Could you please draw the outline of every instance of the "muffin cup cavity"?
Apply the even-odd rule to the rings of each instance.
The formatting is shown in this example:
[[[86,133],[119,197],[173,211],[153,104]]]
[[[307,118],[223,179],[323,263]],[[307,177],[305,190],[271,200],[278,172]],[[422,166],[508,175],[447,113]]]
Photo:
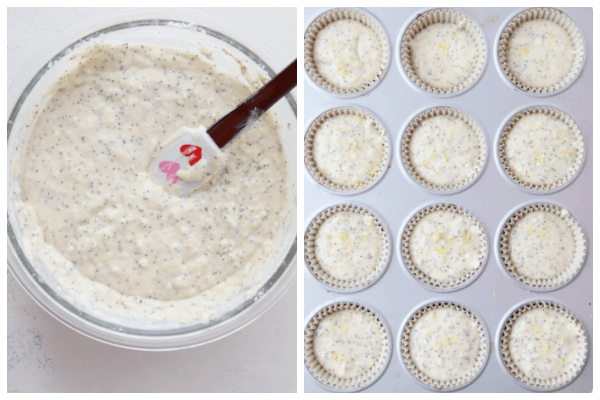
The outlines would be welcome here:
[[[305,366],[311,375],[322,385],[330,390],[344,392],[353,392],[361,390],[375,382],[381,376],[388,364],[391,357],[391,336],[387,324],[377,312],[369,307],[365,306],[353,301],[339,302],[324,307],[312,317],[306,326],[304,332],[304,362]],[[381,330],[382,340],[382,346],[379,357],[373,366],[364,374],[360,376],[352,378],[342,378],[334,375],[327,371],[319,362],[314,352],[313,341],[317,329],[321,321],[328,316],[342,310],[354,310],[362,312],[370,316],[378,322]]]
[[[582,133],[578,126],[573,119],[563,112],[557,109],[549,107],[532,107],[521,111],[514,115],[504,127],[500,135],[498,142],[498,155],[503,172],[515,183],[524,189],[542,194],[550,193],[560,189],[569,184],[577,176],[583,165],[585,147]],[[509,134],[516,124],[524,117],[536,114],[543,114],[559,120],[568,126],[570,130],[574,133],[576,140],[573,145],[576,149],[576,158],[575,167],[565,171],[565,175],[556,181],[542,185],[525,182],[513,172],[509,165],[507,151],[506,147]]]
[[[467,210],[459,206],[448,204],[436,204],[424,208],[419,211],[412,217],[404,228],[401,234],[400,249],[401,258],[404,265],[412,276],[427,287],[434,290],[457,290],[472,282],[484,267],[487,261],[488,255],[488,239],[483,227],[476,217]],[[415,265],[411,257],[410,250],[410,241],[414,229],[421,219],[427,215],[437,211],[448,211],[463,215],[469,218],[480,233],[482,238],[482,242],[479,251],[479,263],[476,269],[471,270],[469,274],[459,279],[453,280],[439,280],[428,276]]]
[[[498,43],[498,59],[501,69],[509,81],[517,88],[529,94],[536,95],[543,95],[552,94],[565,88],[572,83],[582,70],[585,57],[585,47],[582,34],[576,24],[565,14],[558,10],[550,8],[534,8],[525,11],[519,14],[508,23],[503,30]],[[518,28],[524,23],[538,19],[543,19],[554,22],[566,30],[570,37],[574,47],[574,55],[573,64],[568,72],[566,76],[562,77],[559,82],[547,87],[534,87],[521,82],[510,70],[508,61],[509,43],[514,32]]]
[[[475,120],[465,113],[456,109],[448,107],[436,107],[423,112],[413,119],[405,130],[400,143],[400,152],[403,165],[406,170],[413,180],[425,188],[429,190],[443,194],[464,190],[476,180],[483,170],[487,157],[487,147],[485,137],[482,130]],[[410,144],[414,133],[422,124],[427,119],[438,116],[445,116],[452,117],[465,122],[468,126],[477,136],[479,143],[479,155],[475,167],[468,176],[462,181],[456,184],[446,185],[440,185],[429,182],[419,175],[411,157],[410,150]]]
[[[399,351],[402,361],[410,373],[420,382],[430,389],[438,391],[451,391],[460,389],[468,385],[478,377],[487,361],[489,353],[489,344],[488,335],[483,324],[475,314],[466,308],[453,302],[438,301],[424,306],[417,311],[407,320],[400,333],[400,347]],[[418,369],[411,357],[410,348],[410,336],[414,325],[419,318],[431,310],[445,308],[448,307],[463,312],[471,318],[477,325],[478,332],[480,337],[480,346],[475,365],[462,378],[445,381],[437,380],[431,378]]]
[[[498,246],[498,252],[501,264],[504,269],[518,284],[523,285],[529,289],[541,291],[557,289],[565,285],[575,278],[584,265],[587,249],[586,239],[582,228],[578,221],[574,218],[568,210],[553,204],[543,203],[536,203],[525,206],[513,213],[504,223],[500,231]],[[510,256],[509,239],[511,231],[519,220],[532,212],[538,211],[544,211],[555,215],[563,219],[572,231],[575,243],[575,251],[572,262],[562,273],[550,279],[534,279],[524,276],[519,273]]]
[[[305,136],[304,143],[304,162],[309,172],[318,183],[328,189],[344,194],[355,194],[368,188],[377,182],[384,175],[388,168],[391,156],[391,149],[388,137],[384,128],[380,122],[370,113],[364,110],[354,107],[337,107],[329,110],[320,115],[309,127]],[[374,126],[378,133],[383,139],[383,156],[381,162],[378,167],[378,172],[375,176],[369,175],[368,179],[364,181],[351,184],[340,184],[333,182],[324,175],[319,169],[314,157],[313,148],[316,134],[319,129],[328,119],[342,115],[354,115],[372,119]]]
[[[304,235],[305,245],[305,264],[315,279],[333,290],[347,292],[361,290],[366,288],[373,284],[382,276],[390,262],[391,258],[391,237],[382,220],[376,215],[365,207],[357,205],[346,204],[332,206],[325,209],[316,216],[309,225]],[[381,236],[382,244],[382,251],[379,256],[377,268],[368,275],[357,279],[339,279],[332,276],[325,270],[321,266],[316,258],[315,247],[315,239],[320,226],[330,217],[339,212],[351,212],[372,217],[376,227]]]
[[[418,87],[428,93],[438,95],[451,95],[458,94],[473,86],[482,74],[484,69],[486,58],[486,43],[482,32],[474,21],[465,15],[455,10],[449,9],[434,9],[418,15],[409,25],[402,36],[400,44],[400,61],[403,69],[410,80]],[[468,33],[474,41],[477,50],[477,54],[474,63],[473,70],[467,79],[459,85],[449,88],[437,88],[421,80],[415,71],[413,64],[410,43],[419,32],[436,23],[449,23],[458,25]]]
[[[588,338],[582,324],[577,317],[570,311],[564,307],[551,301],[538,300],[522,305],[514,310],[505,322],[501,326],[501,331],[499,335],[499,341],[500,357],[501,363],[512,377],[530,389],[538,391],[549,391],[556,390],[570,383],[577,378],[583,369],[587,360],[588,354]],[[544,308],[554,310],[571,320],[576,327],[578,335],[578,351],[576,368],[567,370],[560,376],[550,379],[540,379],[529,377],[518,368],[511,356],[509,348],[509,344],[511,331],[518,317],[531,310],[538,308]]]
[[[308,28],[304,36],[304,67],[309,76],[315,83],[328,92],[337,95],[345,96],[352,95],[359,95],[363,94],[375,86],[383,77],[388,67],[390,55],[389,50],[389,43],[386,35],[382,27],[371,15],[364,11],[356,9],[344,8],[340,9],[334,9],[324,13],[315,19]],[[383,51],[379,69],[375,77],[369,82],[353,88],[341,88],[329,82],[321,75],[317,69],[314,57],[314,46],[318,33],[329,24],[341,20],[350,20],[359,22],[372,30],[378,38]]]

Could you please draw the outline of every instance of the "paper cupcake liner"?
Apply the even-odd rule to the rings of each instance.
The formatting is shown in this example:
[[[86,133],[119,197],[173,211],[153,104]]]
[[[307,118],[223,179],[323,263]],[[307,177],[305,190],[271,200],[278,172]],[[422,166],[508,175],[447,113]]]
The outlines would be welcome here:
[[[465,386],[478,376],[487,358],[489,341],[485,330],[480,320],[470,311],[466,308],[453,302],[436,302],[425,306],[420,309],[408,319],[402,330],[400,343],[401,347],[400,352],[403,362],[411,374],[421,382],[432,389],[446,391],[458,389]],[[411,331],[416,321],[427,312],[431,310],[446,307],[453,308],[470,316],[477,325],[480,338],[480,349],[475,364],[471,370],[466,372],[465,376],[459,379],[455,379],[448,381],[442,381],[433,379],[421,372],[414,363],[411,357],[409,342]]]
[[[482,74],[486,57],[486,46],[483,34],[475,22],[465,15],[457,11],[449,9],[433,9],[417,16],[415,20],[410,23],[403,35],[400,46],[400,58],[402,66],[407,75],[412,82],[420,88],[432,94],[454,94],[469,88],[479,77]],[[452,23],[458,25],[462,25],[464,29],[473,39],[477,48],[477,54],[473,71],[466,81],[459,85],[454,87],[445,89],[437,88],[421,80],[416,73],[411,58],[411,50],[409,44],[419,32],[425,29],[426,27],[436,23]]]
[[[404,264],[412,276],[432,289],[458,288],[463,285],[471,281],[483,268],[488,255],[488,243],[487,236],[483,227],[477,218],[467,210],[458,206],[447,204],[435,204],[427,207],[419,211],[413,216],[404,229],[402,233],[401,245],[401,253]],[[413,230],[420,220],[429,213],[435,212],[440,210],[449,211],[464,215],[471,219],[473,223],[481,233],[483,240],[480,248],[479,265],[467,275],[458,280],[443,281],[429,277],[424,273],[413,263],[410,253],[410,241]]]
[[[304,143],[304,157],[307,168],[315,180],[323,186],[331,190],[348,193],[365,189],[376,181],[387,171],[390,159],[390,145],[385,130],[379,121],[371,114],[364,110],[353,107],[339,107],[327,111],[320,115],[310,126],[305,136]],[[384,138],[384,151],[383,158],[378,168],[380,172],[375,176],[371,176],[365,181],[356,183],[352,185],[334,183],[325,176],[319,169],[314,159],[313,148],[315,135],[318,129],[329,119],[341,115],[358,115],[372,119],[375,127],[380,135]]]
[[[506,321],[503,326],[500,336],[500,358],[507,371],[518,381],[534,390],[544,391],[557,389],[570,383],[581,373],[586,362],[588,354],[588,344],[587,335],[581,323],[577,317],[567,309],[555,303],[541,300],[539,300],[521,306],[514,311]],[[575,324],[578,330],[579,338],[578,342],[579,346],[579,352],[577,358],[577,368],[564,372],[561,376],[550,379],[537,379],[526,376],[517,366],[511,356],[509,349],[510,334],[513,326],[517,318],[526,312],[535,308],[546,308],[555,310],[567,317]]]
[[[315,379],[325,386],[333,390],[342,391],[357,391],[367,386],[375,381],[385,368],[391,355],[391,338],[388,332],[388,327],[379,315],[374,311],[365,306],[352,301],[347,302],[341,302],[327,306],[314,315],[305,328],[304,333],[304,362],[307,369]],[[314,352],[313,344],[313,340],[317,327],[322,320],[329,315],[342,310],[354,310],[361,311],[378,321],[381,329],[382,337],[382,346],[379,357],[375,364],[364,374],[358,377],[350,378],[341,378],[330,373],[320,364]]]
[[[498,46],[498,56],[501,68],[511,83],[518,88],[526,92],[534,94],[547,94],[555,92],[570,84],[576,77],[579,73],[583,65],[584,60],[585,48],[582,35],[575,23],[563,12],[550,8],[533,8],[525,11],[519,14],[508,23],[501,34]],[[522,24],[535,19],[545,19],[556,23],[567,31],[574,45],[574,55],[573,64],[567,75],[561,79],[561,81],[549,87],[533,87],[520,82],[511,72],[508,65],[508,44],[514,31]]]
[[[305,248],[305,262],[310,272],[318,281],[335,290],[350,291],[363,289],[369,286],[379,279],[385,270],[389,263],[391,258],[391,239],[380,218],[366,208],[356,205],[346,204],[329,207],[324,210],[315,217],[306,230],[304,238]],[[373,217],[377,228],[381,235],[382,241],[382,250],[379,258],[379,262],[375,270],[368,275],[357,279],[350,279],[344,280],[333,277],[321,267],[316,257],[315,250],[315,238],[321,224],[334,214],[340,212],[352,212]]]
[[[522,187],[531,190],[541,192],[553,191],[570,182],[577,174],[582,166],[584,155],[584,145],[583,136],[581,131],[573,119],[561,111],[554,108],[546,107],[533,107],[525,110],[521,111],[511,118],[504,128],[500,136],[498,146],[498,153],[503,170],[506,175],[517,184]],[[571,131],[575,134],[576,138],[575,146],[577,151],[577,156],[575,168],[570,168],[560,180],[547,184],[540,185],[524,182],[518,176],[514,174],[508,163],[506,152],[506,141],[510,132],[518,121],[523,117],[539,113],[544,114],[558,119],[567,125]]]
[[[478,124],[469,116],[465,113],[456,109],[448,107],[437,107],[426,111],[418,115],[409,125],[405,131],[401,141],[401,153],[402,161],[409,175],[418,183],[422,186],[430,190],[444,192],[454,191],[465,187],[475,180],[483,169],[487,156],[487,147],[484,134]],[[410,142],[415,131],[425,120],[437,116],[450,116],[461,120],[466,123],[469,127],[479,138],[479,143],[480,153],[477,164],[468,177],[458,184],[450,185],[439,185],[431,183],[427,181],[419,175],[411,160],[410,151]]]
[[[355,9],[344,8],[342,9],[333,9],[323,14],[313,21],[307,30],[304,37],[304,65],[307,72],[313,81],[329,92],[341,95],[350,95],[363,93],[378,83],[383,76],[389,64],[389,46],[387,37],[379,23],[367,13],[363,11]],[[377,36],[383,49],[381,62],[379,70],[376,76],[371,82],[355,88],[340,88],[329,82],[318,72],[313,55],[314,44],[319,31],[331,23],[344,19],[357,21],[370,28]]]
[[[569,282],[578,274],[584,263],[586,254],[586,239],[580,224],[573,218],[568,210],[563,214],[563,208],[552,204],[540,203],[525,206],[514,213],[504,222],[499,239],[499,253],[501,262],[503,267],[515,281],[537,290],[554,289],[564,285]],[[509,237],[511,231],[519,219],[534,211],[544,211],[549,212],[563,219],[572,230],[575,242],[575,253],[571,265],[564,270],[560,275],[550,279],[533,279],[520,275],[510,258],[509,243]]]

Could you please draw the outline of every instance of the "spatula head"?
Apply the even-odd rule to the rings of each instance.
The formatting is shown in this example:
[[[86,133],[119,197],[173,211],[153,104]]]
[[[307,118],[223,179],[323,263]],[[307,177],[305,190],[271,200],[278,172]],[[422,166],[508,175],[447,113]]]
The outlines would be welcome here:
[[[157,154],[148,167],[148,173],[151,179],[166,189],[170,193],[185,196],[194,191],[207,182],[227,165],[227,156],[214,142],[206,132],[206,127],[201,126],[196,128],[183,127],[179,129],[162,144]]]

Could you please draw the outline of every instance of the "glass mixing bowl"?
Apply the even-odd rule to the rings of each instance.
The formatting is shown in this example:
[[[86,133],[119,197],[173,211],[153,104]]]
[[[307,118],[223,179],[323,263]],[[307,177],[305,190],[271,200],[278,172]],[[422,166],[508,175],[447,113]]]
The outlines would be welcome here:
[[[25,125],[32,109],[50,83],[68,67],[69,55],[86,44],[100,40],[116,42],[131,42],[194,49],[201,43],[206,48],[223,48],[245,63],[251,72],[272,77],[286,66],[282,60],[261,42],[231,26],[226,22],[211,15],[191,10],[133,9],[106,14],[70,30],[51,46],[43,49],[35,60],[18,77],[9,89],[8,98],[8,251],[9,269],[22,286],[39,305],[62,323],[87,336],[106,343],[127,348],[150,350],[170,350],[196,346],[214,341],[235,332],[255,320],[274,304],[296,280],[296,167],[297,163],[296,122],[296,102],[290,94],[272,107],[283,129],[295,133],[291,135],[282,134],[283,147],[287,158],[290,193],[286,210],[291,217],[281,237],[282,250],[273,261],[259,285],[257,295],[239,301],[225,313],[207,323],[165,329],[159,328],[136,327],[134,323],[117,323],[119,316],[93,314],[63,293],[51,274],[38,259],[28,259],[23,250],[22,228],[15,209],[15,201],[22,197],[21,163],[23,162],[28,132]],[[227,57],[221,57],[217,51],[213,62],[228,69],[239,76],[239,71]]]

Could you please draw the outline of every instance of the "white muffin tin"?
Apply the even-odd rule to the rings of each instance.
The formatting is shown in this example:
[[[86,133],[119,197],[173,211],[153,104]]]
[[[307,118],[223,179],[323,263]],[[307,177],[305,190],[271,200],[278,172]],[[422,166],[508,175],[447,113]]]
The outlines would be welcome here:
[[[495,53],[498,39],[505,25],[524,8],[456,8],[480,25],[485,37],[488,52],[482,76],[470,89],[452,97],[432,95],[416,87],[400,69],[398,54],[399,39],[408,25],[424,8],[364,8],[383,25],[392,47],[389,70],[377,86],[363,95],[349,98],[333,96],[317,86],[304,71],[305,101],[305,130],[323,111],[342,106],[354,106],[374,111],[392,139],[392,160],[381,180],[355,195],[343,195],[321,188],[306,169],[304,176],[305,229],[315,216],[327,206],[351,202],[364,205],[375,211],[389,227],[394,245],[391,263],[379,281],[359,292],[343,293],[327,289],[318,283],[304,265],[304,313],[306,321],[320,307],[332,301],[353,300],[370,304],[378,310],[390,326],[393,346],[391,362],[380,378],[372,385],[366,388],[364,392],[431,392],[412,376],[398,356],[397,339],[404,320],[417,307],[436,301],[456,301],[480,316],[489,333],[490,355],[481,375],[459,392],[529,392],[504,369],[497,351],[497,334],[509,311],[528,300],[557,300],[578,316],[588,335],[588,360],[580,376],[559,392],[591,392],[593,367],[592,286],[593,245],[592,208],[592,12],[591,8],[561,8],[579,27],[584,37],[586,52],[583,70],[573,84],[565,90],[550,96],[530,96],[512,86],[501,71]],[[499,263],[496,251],[497,232],[512,209],[534,202],[547,202],[566,207],[582,225],[588,245],[586,261],[580,273],[568,285],[552,291],[528,291],[511,279]],[[400,260],[397,244],[401,229],[409,218],[426,205],[439,202],[451,203],[465,208],[479,218],[490,241],[488,261],[472,284],[453,292],[433,291],[415,281]],[[586,149],[582,170],[572,183],[558,191],[538,196],[521,188],[502,172],[495,144],[507,119],[523,108],[532,106],[551,106],[566,112],[579,126],[583,133]],[[487,141],[489,155],[480,177],[469,187],[459,193],[434,194],[414,182],[398,160],[398,141],[404,129],[417,112],[440,106],[450,106],[465,112],[480,124]],[[304,377],[304,392],[326,392],[305,368]],[[328,8],[305,8],[304,31],[316,17]]]

